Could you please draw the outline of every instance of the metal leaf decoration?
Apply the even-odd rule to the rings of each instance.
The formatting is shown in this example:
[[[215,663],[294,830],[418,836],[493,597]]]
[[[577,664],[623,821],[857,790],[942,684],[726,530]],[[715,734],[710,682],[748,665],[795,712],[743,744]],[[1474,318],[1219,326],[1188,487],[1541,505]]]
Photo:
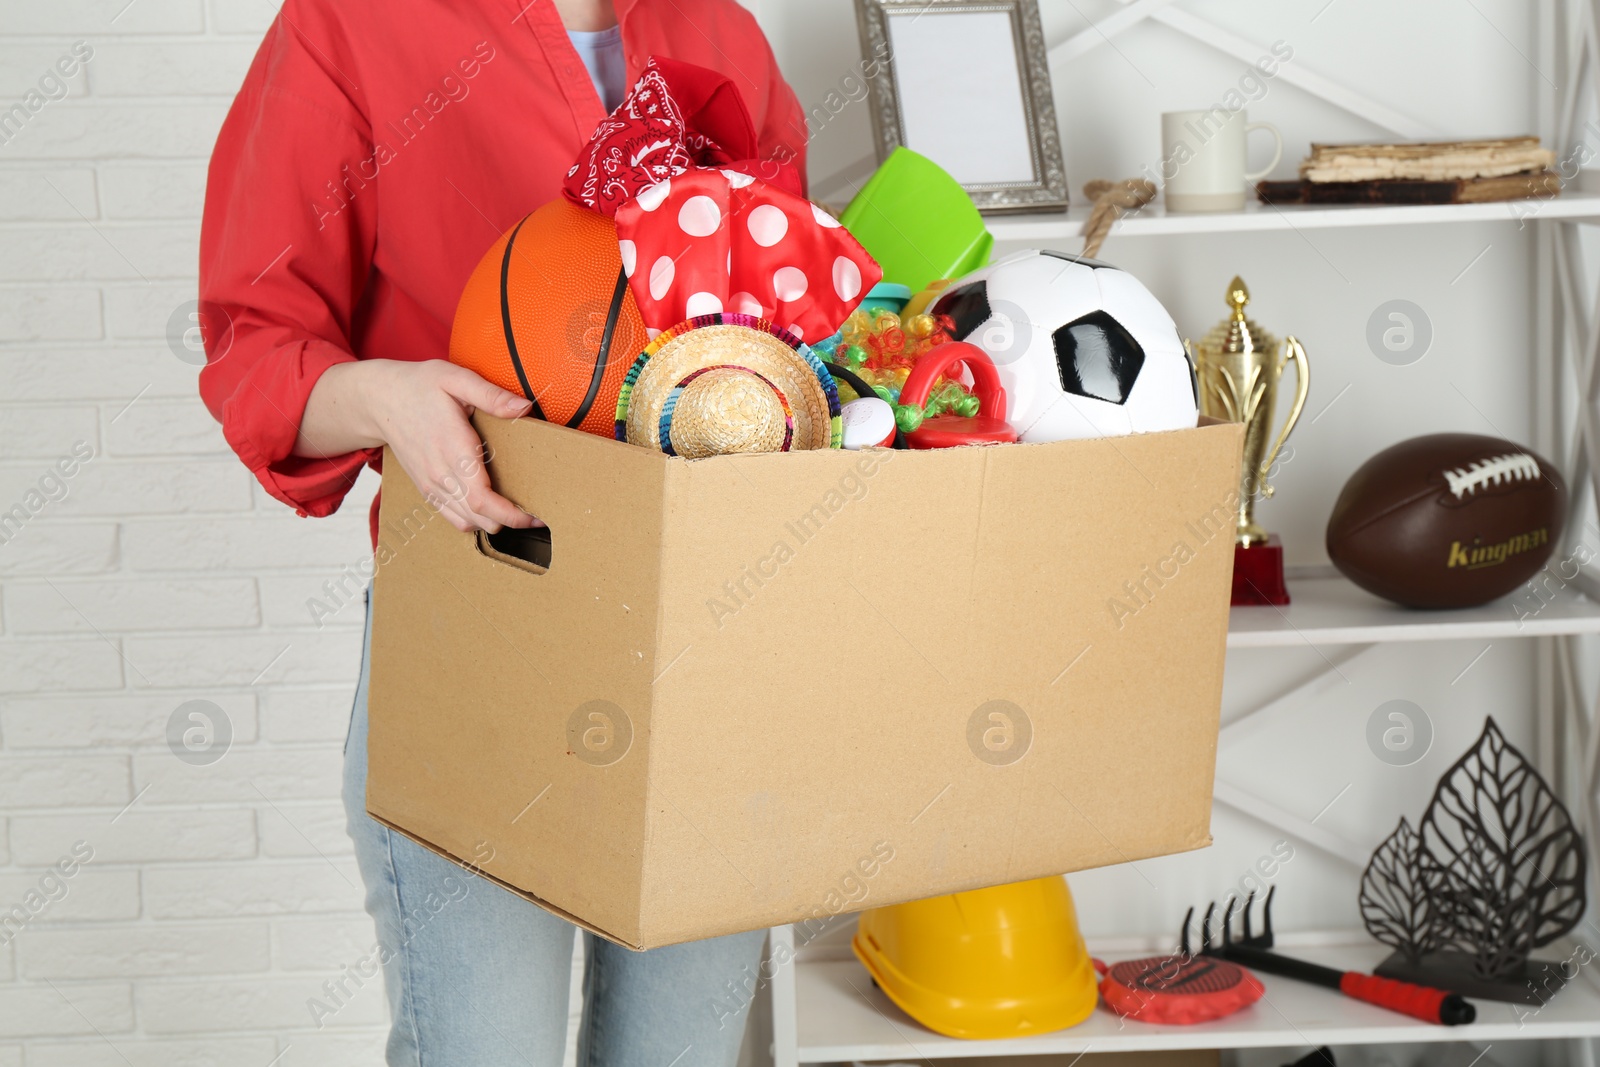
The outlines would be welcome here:
[[[1571,930],[1583,914],[1585,860],[1582,840],[1564,807],[1520,752],[1508,743],[1491,717],[1476,745],[1445,773],[1421,821],[1417,857],[1425,894],[1431,897],[1443,944],[1472,956],[1476,972],[1489,979],[1510,975],[1522,969],[1530,952]]]
[[[1403,953],[1414,962],[1440,947],[1440,917],[1433,906],[1437,895],[1421,860],[1421,840],[1403,815],[1396,829],[1376,850],[1361,880],[1359,902],[1364,923],[1373,937]]]

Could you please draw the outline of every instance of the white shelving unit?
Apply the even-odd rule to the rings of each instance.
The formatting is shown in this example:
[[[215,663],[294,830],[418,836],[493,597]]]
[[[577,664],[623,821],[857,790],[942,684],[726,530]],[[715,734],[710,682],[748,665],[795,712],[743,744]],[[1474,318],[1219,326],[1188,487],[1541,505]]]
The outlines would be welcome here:
[[[1334,645],[1363,645],[1387,642],[1541,637],[1600,633],[1600,604],[1571,587],[1539,596],[1530,591],[1475,608],[1447,611],[1420,611],[1404,608],[1366,593],[1342,577],[1329,576],[1289,581],[1291,604],[1284,607],[1238,607],[1231,610],[1228,639],[1229,649]]]
[[[1116,238],[1197,234],[1237,233],[1355,227],[1502,221],[1523,222],[1563,220],[1593,220],[1600,216],[1600,194],[1568,190],[1553,199],[1446,205],[1265,205],[1251,200],[1243,211],[1211,214],[1169,214],[1160,199],[1116,223],[1113,233]],[[1081,243],[1081,228],[1090,211],[1082,204],[1063,213],[990,217],[987,226],[997,242],[1020,242],[1071,247]]]
[[[1014,1056],[1126,1051],[1399,1044],[1442,1041],[1499,1042],[1562,1038],[1571,1042],[1571,1064],[1594,1067],[1600,1058],[1600,980],[1593,965],[1538,1010],[1478,1000],[1479,1022],[1447,1030],[1353,1001],[1326,989],[1262,974],[1267,994],[1260,1003],[1230,1018],[1201,1026],[1161,1027],[1124,1021],[1100,1008],[1080,1025],[1050,1035],[993,1042],[964,1042],[938,1036],[907,1017],[877,989],[834,931],[795,954],[792,927],[771,930],[773,957],[792,961],[770,970],[771,1054],[775,1067],[868,1060],[929,1061],[989,1055]],[[1377,645],[1400,642],[1529,638],[1538,641],[1537,760],[1565,799],[1589,846],[1591,899],[1600,892],[1600,711],[1586,695],[1581,641],[1600,632],[1600,572],[1589,567],[1552,595],[1528,592],[1471,610],[1426,612],[1407,610],[1368,595],[1332,572],[1290,577],[1291,605],[1284,608],[1235,608],[1230,619],[1228,649],[1324,647],[1327,671],[1228,723],[1218,738],[1222,749],[1325,685],[1341,666]],[[1552,200],[1434,206],[1267,206],[1252,202],[1242,213],[1170,216],[1159,202],[1116,224],[1119,238],[1495,222],[1530,231],[1537,263],[1534,377],[1536,448],[1562,466],[1571,492],[1570,542],[1600,495],[1600,288],[1585,274],[1577,227],[1600,223],[1600,194],[1570,185]],[[1564,161],[1581,140],[1579,84],[1588,84],[1600,113],[1600,0],[1537,0],[1539,67],[1558,75],[1541,93],[1537,129]],[[1120,0],[1124,7],[1055,48],[1059,55],[1079,55],[1146,17],[1249,63],[1262,49],[1162,0]],[[1214,800],[1273,824],[1304,844],[1359,868],[1368,852],[1218,777]],[[991,217],[988,226],[997,241],[1076,249],[1087,210],[1079,207],[1065,214]],[[1359,92],[1300,71],[1290,81],[1404,139],[1422,139],[1432,133]],[[1374,942],[1320,944],[1311,939],[1294,944],[1293,954],[1342,968],[1370,970],[1388,950]],[[1106,953],[1107,960],[1152,953]]]
[[[1260,974],[1266,993],[1256,1005],[1225,1019],[1194,1026],[1163,1026],[1124,1020],[1100,1008],[1080,1025],[1051,1034],[995,1041],[967,1041],[939,1036],[907,1017],[872,982],[857,961],[831,959],[802,965],[796,977],[798,1063],[826,1063],[871,1060],[921,1061],[984,1055],[1023,1055],[1099,1053],[1207,1048],[1285,1047],[1358,1044],[1402,1044],[1457,1040],[1485,1043],[1519,1040],[1600,1037],[1600,986],[1584,980],[1573,984],[1540,1008],[1478,1001],[1479,1019],[1473,1025],[1446,1030],[1297,981]],[[1341,969],[1370,970],[1387,951],[1371,943],[1293,949],[1294,955]]]

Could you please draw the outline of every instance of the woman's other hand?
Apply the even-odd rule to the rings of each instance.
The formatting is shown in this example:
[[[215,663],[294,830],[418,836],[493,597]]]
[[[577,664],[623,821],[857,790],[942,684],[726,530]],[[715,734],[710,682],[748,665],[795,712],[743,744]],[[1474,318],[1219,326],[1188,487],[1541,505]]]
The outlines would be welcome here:
[[[370,359],[334,365],[322,374],[309,397],[293,452],[304,457],[330,456],[387,445],[428,501],[460,531],[479,529],[493,533],[504,527],[527,528],[543,524],[492,490],[483,461],[483,443],[467,418],[477,409],[507,419],[528,414],[530,401],[493,384],[466,369],[441,360],[418,362]]]

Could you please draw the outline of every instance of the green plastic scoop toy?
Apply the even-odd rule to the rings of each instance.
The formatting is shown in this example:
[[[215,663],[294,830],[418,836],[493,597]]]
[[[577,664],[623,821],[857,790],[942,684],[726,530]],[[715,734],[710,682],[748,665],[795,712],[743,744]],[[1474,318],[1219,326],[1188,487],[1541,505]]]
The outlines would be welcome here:
[[[904,147],[897,147],[853,198],[840,220],[882,267],[884,280],[903,284],[916,294],[934,280],[957,278],[988,263],[993,241],[970,197],[950,175],[930,159]]]

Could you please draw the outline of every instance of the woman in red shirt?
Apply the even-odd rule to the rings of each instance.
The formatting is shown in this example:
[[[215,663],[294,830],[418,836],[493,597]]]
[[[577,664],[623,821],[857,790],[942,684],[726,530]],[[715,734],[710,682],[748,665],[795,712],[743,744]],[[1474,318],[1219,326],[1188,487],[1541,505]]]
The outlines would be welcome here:
[[[269,30],[219,136],[211,164],[201,244],[201,301],[209,351],[199,390],[230,444],[271,495],[311,517],[333,513],[364,466],[377,466],[384,444],[457,529],[527,527],[537,521],[491,490],[467,415],[476,408],[507,418],[527,414],[529,402],[443,361],[456,299],[483,250],[522,216],[560,193],[560,181],[601,119],[654,53],[716,69],[738,85],[758,130],[763,158],[786,160],[804,174],[805,119],[753,17],[731,0],[288,0]],[[366,654],[346,748],[345,805],[378,941],[351,973],[367,978],[381,965],[393,1014],[387,1062],[410,1067],[561,1063],[574,927],[377,824],[366,815]],[[730,1065],[736,1057],[762,940],[760,931],[638,954],[590,937],[579,1064]],[[320,1028],[361,983],[339,981],[309,992],[308,1009]]]

